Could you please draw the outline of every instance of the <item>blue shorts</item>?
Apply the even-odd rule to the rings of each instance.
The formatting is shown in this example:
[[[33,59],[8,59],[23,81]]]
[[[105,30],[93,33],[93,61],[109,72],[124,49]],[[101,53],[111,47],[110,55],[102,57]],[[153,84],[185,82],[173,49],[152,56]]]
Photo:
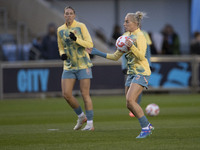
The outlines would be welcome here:
[[[125,83],[125,86],[130,87],[131,82],[132,83],[136,83],[144,87],[148,88],[148,82],[150,78],[150,76],[136,75],[128,75]]]
[[[91,68],[85,68],[87,69],[75,70],[63,70],[62,77],[62,79],[79,79],[77,80],[86,79],[91,79],[92,77],[92,72]]]

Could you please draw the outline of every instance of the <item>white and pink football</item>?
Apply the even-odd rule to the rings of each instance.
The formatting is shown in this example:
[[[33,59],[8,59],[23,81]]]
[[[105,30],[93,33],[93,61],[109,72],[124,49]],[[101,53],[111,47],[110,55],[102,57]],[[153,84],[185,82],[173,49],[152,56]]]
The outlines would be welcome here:
[[[128,47],[126,46],[125,42],[128,38],[131,42],[132,41],[130,37],[128,36],[123,35],[119,37],[116,41],[116,47],[119,51],[126,52],[128,51]]]
[[[150,116],[157,116],[159,114],[160,110],[159,106],[156,104],[153,103],[148,105],[147,106],[145,110],[147,115]]]

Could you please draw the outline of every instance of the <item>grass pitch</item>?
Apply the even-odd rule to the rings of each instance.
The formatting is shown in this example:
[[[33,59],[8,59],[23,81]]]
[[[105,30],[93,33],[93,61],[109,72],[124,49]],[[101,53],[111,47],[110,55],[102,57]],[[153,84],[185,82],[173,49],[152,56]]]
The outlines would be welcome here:
[[[77,119],[75,114],[65,101],[64,99],[60,98],[17,100],[4,100],[0,101],[0,149],[3,150],[134,150],[179,150],[200,149],[200,95],[167,95],[145,95],[144,93],[141,105],[143,110],[148,103],[157,103],[160,107],[160,114],[156,117],[148,117],[149,121],[156,127],[151,136],[145,139],[138,139],[134,138],[140,133],[140,127],[137,119],[129,117],[124,96],[92,96],[94,107],[94,121],[95,131],[72,131]],[[83,103],[80,97],[77,98],[83,108]]]

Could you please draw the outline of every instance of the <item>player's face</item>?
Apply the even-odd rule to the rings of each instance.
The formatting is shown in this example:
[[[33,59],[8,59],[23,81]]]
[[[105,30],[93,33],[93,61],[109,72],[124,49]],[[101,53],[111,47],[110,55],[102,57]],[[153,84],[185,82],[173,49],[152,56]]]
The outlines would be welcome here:
[[[75,12],[71,9],[70,8],[66,9],[64,13],[64,17],[66,21],[66,23],[71,25],[74,20],[76,16],[74,13]]]
[[[137,28],[137,24],[131,21],[130,16],[127,15],[125,18],[124,23],[124,28],[126,32],[132,32],[136,30]]]

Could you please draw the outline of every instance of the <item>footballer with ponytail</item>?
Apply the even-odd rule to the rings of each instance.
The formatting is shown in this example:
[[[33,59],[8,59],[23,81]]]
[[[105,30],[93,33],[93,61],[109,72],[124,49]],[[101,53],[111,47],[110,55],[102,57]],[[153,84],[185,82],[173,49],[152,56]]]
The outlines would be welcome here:
[[[137,24],[138,28],[139,27],[141,26],[141,22],[144,17],[147,17],[145,12],[136,11],[138,12],[134,13],[128,13],[127,16],[129,16],[131,21]]]
[[[123,26],[124,24],[125,33],[122,35],[127,37],[125,41],[126,42],[122,42],[127,46],[128,51],[120,51],[118,48],[115,53],[112,54],[104,53],[100,51],[95,48],[86,49],[87,52],[91,54],[97,55],[111,60],[118,60],[121,56],[125,54],[125,58],[127,63],[127,77],[125,85],[126,105],[130,112],[133,113],[138,120],[140,124],[141,128],[141,132],[140,133],[136,138],[145,138],[150,135],[151,135],[154,128],[145,115],[143,110],[139,104],[138,103],[137,104],[139,95],[141,94],[144,88],[148,88],[148,82],[150,78],[151,72],[148,60],[145,56],[147,51],[147,44],[146,39],[142,31],[140,30],[141,24],[142,19],[146,16],[146,13],[138,11],[134,13],[128,13],[125,17]]]

